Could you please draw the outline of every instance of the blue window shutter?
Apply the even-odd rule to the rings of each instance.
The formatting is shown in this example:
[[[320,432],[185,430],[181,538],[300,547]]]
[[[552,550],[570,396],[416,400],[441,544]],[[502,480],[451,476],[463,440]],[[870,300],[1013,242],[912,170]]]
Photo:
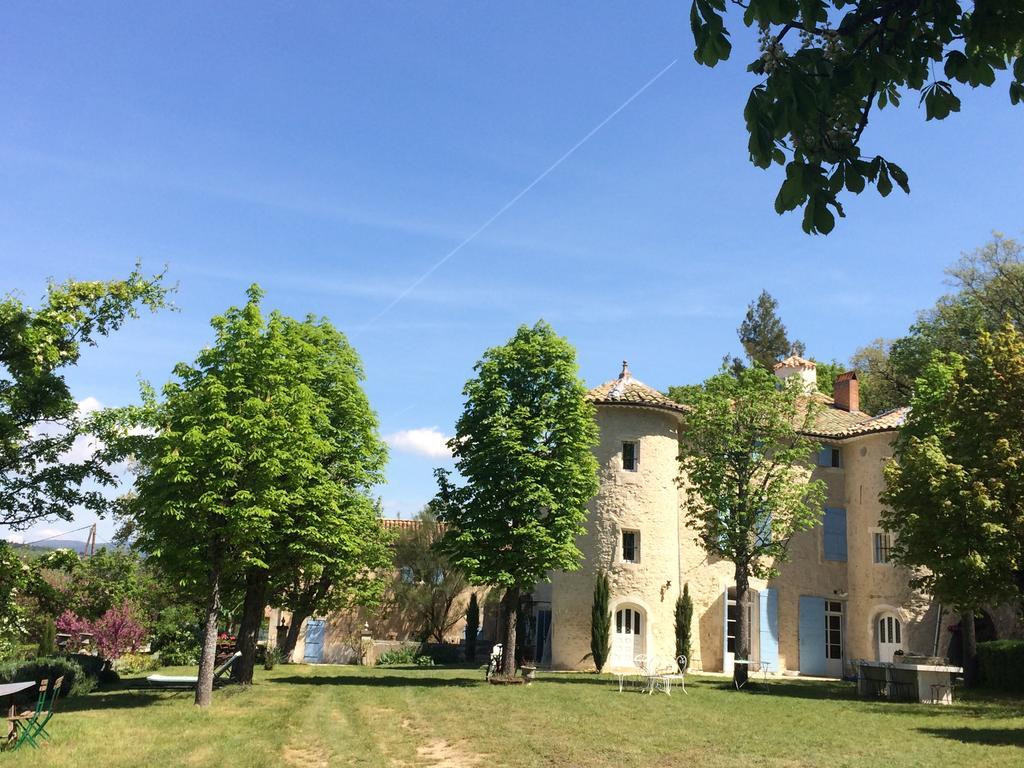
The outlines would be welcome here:
[[[832,561],[847,561],[847,553],[846,510],[841,508],[826,508],[823,523],[824,559]]]
[[[825,467],[831,467],[831,448],[827,446],[823,446],[818,452],[817,461],[818,466]]]
[[[778,655],[779,631],[778,624],[778,599],[776,590],[769,588],[760,592],[760,661],[767,665],[768,671],[779,672]]]
[[[824,598],[801,596],[799,602],[799,669],[802,674],[817,676],[824,676],[826,671],[825,654],[825,602]]]

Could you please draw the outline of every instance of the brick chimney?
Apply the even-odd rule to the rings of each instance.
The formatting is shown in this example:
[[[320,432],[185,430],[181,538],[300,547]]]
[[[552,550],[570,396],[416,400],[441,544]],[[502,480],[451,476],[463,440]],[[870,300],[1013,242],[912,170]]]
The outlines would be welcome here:
[[[859,411],[859,382],[857,376],[856,371],[848,371],[837,376],[834,384],[833,397],[835,405],[837,408],[847,411]]]

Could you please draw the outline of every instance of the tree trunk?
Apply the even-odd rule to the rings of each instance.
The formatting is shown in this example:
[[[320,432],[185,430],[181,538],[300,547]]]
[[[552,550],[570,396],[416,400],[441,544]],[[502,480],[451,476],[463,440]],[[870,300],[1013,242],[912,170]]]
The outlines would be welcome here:
[[[977,674],[977,645],[973,611],[962,611],[960,624],[963,649],[963,663],[965,684],[969,687],[974,687],[978,685]]]
[[[245,685],[252,685],[259,634],[264,614],[269,577],[268,570],[252,567],[246,571],[245,594],[241,623],[235,650],[242,652],[242,656],[235,662],[232,671],[232,676],[235,681]]]
[[[282,657],[285,663],[291,663],[303,622],[312,614],[307,611],[296,611],[292,613],[291,624],[288,630],[285,646],[282,650]]]
[[[514,677],[515,673],[515,651],[518,609],[520,591],[518,587],[511,587],[506,590],[501,602],[504,623],[503,630],[502,675],[509,678]]]
[[[736,612],[734,650],[734,659],[750,661],[750,629],[747,612],[749,593],[749,582],[746,568],[736,567]],[[746,684],[748,677],[749,665],[734,663],[733,677],[735,687],[740,688]]]
[[[207,707],[212,703],[212,695],[213,679],[215,664],[218,622],[220,606],[220,587],[221,567],[218,562],[212,566],[208,574],[208,591],[203,641],[194,702],[196,706]]]

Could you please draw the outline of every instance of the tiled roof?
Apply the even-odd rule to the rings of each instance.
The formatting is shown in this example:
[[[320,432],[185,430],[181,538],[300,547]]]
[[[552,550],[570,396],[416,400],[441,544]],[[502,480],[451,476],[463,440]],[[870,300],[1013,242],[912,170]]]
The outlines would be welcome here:
[[[816,369],[816,362],[808,360],[797,355],[790,355],[790,356],[774,364],[773,370],[778,370],[785,367]]]
[[[377,518],[383,528],[390,530],[400,531],[416,529],[421,525],[421,521],[416,519]]]
[[[897,430],[904,422],[909,409],[905,407],[892,410],[874,417],[860,411],[847,411],[837,407],[831,397],[818,393],[813,396],[822,408],[816,416],[813,426],[806,432],[808,436],[841,439],[879,432]]]
[[[686,412],[686,407],[670,399],[660,392],[632,377],[625,360],[622,371],[617,379],[603,383],[589,391],[588,398],[597,405],[618,405],[656,408],[677,413]]]

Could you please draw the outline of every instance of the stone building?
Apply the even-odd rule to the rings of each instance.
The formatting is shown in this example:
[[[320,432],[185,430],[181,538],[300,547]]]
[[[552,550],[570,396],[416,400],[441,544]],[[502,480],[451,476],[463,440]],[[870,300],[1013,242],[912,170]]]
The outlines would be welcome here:
[[[775,374],[785,381],[793,377],[822,408],[810,435],[823,444],[812,473],[828,485],[822,525],[793,537],[790,543],[791,560],[780,565],[777,579],[752,581],[752,598],[746,606],[736,606],[732,563],[708,558],[683,518],[684,487],[679,487],[677,457],[682,407],[633,377],[625,364],[619,377],[590,391],[600,430],[598,448],[600,491],[590,503],[585,535],[577,542],[585,556],[580,571],[556,574],[534,594],[538,628],[550,636],[538,639],[538,650],[553,668],[590,668],[590,612],[595,572],[604,570],[610,575],[613,641],[609,667],[630,667],[639,653],[670,659],[674,652],[674,604],[685,583],[694,601],[693,662],[705,671],[731,671],[734,658],[732,628],[737,610],[749,611],[753,657],[774,671],[838,677],[848,671],[850,659],[891,659],[897,650],[933,655],[937,651],[942,631],[939,605],[908,587],[908,572],[889,562],[890,535],[880,528],[882,471],[905,413],[904,408],[875,417],[859,411],[857,374],[840,375],[831,397],[817,391],[815,363],[793,356],[776,365]]]
[[[526,599],[520,633],[525,658],[554,669],[593,669],[590,653],[591,606],[595,575],[600,568],[610,575],[613,641],[607,668],[631,668],[638,653],[670,659],[675,650],[674,605],[685,583],[694,601],[693,669],[731,672],[734,659],[732,629],[737,610],[747,610],[751,628],[751,658],[765,663],[772,672],[838,677],[850,672],[851,659],[891,660],[896,652],[944,656],[951,646],[949,628],[958,618],[909,586],[909,572],[889,562],[890,534],[880,527],[883,469],[907,409],[899,409],[873,417],[860,411],[856,373],[839,375],[831,397],[817,391],[815,363],[793,355],[774,367],[780,380],[794,379],[821,407],[809,436],[821,443],[811,475],[824,481],[828,491],[821,525],[792,537],[789,557],[773,580],[751,580],[751,600],[743,606],[736,605],[733,563],[708,558],[685,521],[677,458],[683,407],[633,377],[625,363],[619,377],[590,390],[601,437],[595,451],[599,467],[599,491],[589,504],[584,533],[577,542],[584,556],[579,571],[553,574]],[[410,636],[404,617],[394,609],[373,614],[331,615],[309,621],[293,660],[347,662],[358,659],[360,631],[367,625],[379,644],[400,642]],[[485,601],[481,592],[482,621],[481,650],[497,637],[496,601]],[[1003,625],[999,636],[1017,635],[1015,611],[995,608],[985,620]],[[465,622],[453,627],[450,642],[461,642]],[[416,522],[391,520],[383,523],[396,529]],[[272,625],[288,616],[274,611]]]

